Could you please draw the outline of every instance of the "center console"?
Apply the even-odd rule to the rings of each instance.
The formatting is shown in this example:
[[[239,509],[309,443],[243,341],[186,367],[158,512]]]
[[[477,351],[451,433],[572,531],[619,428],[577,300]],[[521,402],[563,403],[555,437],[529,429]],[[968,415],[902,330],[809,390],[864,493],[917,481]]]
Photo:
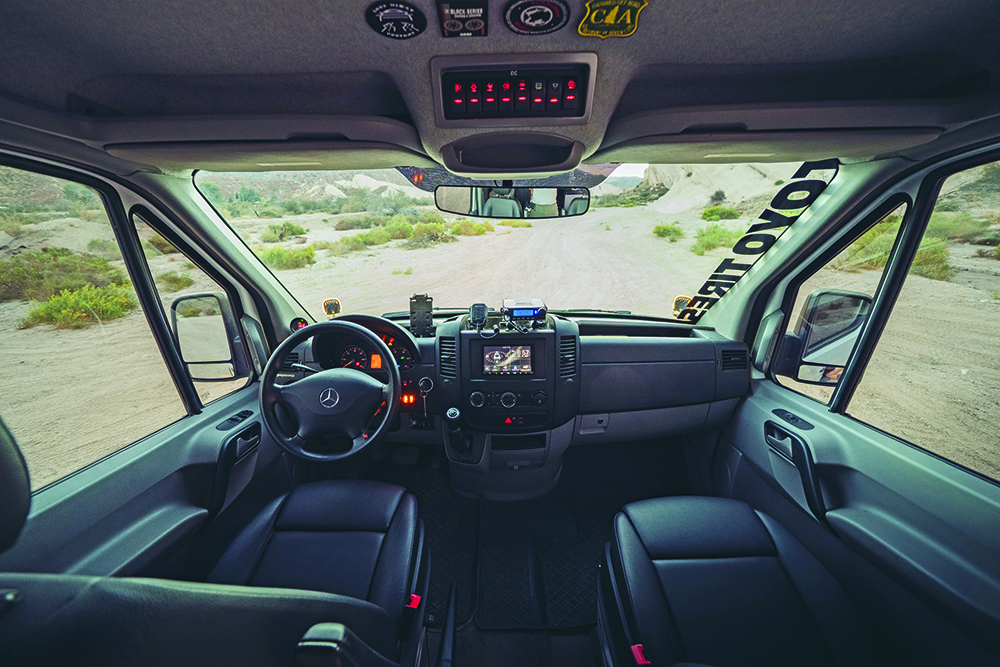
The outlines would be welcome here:
[[[580,397],[578,328],[574,322],[549,315],[529,326],[504,326],[499,315],[492,311],[485,325],[471,326],[468,317],[457,318],[437,327],[441,397],[459,413],[453,420],[454,426],[445,435],[453,488],[460,494],[487,499],[519,499],[545,494],[557,484],[562,455],[569,443]]]

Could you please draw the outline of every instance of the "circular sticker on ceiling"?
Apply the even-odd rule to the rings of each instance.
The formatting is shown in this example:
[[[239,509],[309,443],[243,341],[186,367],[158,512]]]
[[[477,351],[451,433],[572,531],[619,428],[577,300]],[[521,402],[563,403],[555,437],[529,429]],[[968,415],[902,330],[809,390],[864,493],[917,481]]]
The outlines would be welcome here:
[[[513,0],[505,7],[504,18],[506,24],[513,32],[524,35],[539,35],[551,33],[560,29],[568,23],[570,11],[567,3],[562,0]]]
[[[407,39],[418,35],[425,31],[427,24],[426,18],[419,8],[405,2],[389,1],[391,2],[376,2],[368,7],[365,14],[368,23],[372,29],[384,36],[394,39]]]

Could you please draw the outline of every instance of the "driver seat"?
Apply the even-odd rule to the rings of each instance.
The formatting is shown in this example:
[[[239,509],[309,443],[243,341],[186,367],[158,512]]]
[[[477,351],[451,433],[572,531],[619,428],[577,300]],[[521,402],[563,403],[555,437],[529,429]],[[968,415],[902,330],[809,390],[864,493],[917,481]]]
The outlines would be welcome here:
[[[340,622],[378,656],[365,664],[411,664],[416,659],[428,582],[429,561],[415,499],[401,487],[377,482],[345,480],[308,483],[271,502],[237,534],[210,571],[211,584],[146,578],[0,572],[0,640],[5,666],[64,664],[110,667],[134,665],[204,667],[232,664],[244,667],[267,667],[292,664],[296,646],[313,625]],[[27,518],[31,499],[29,478],[24,458],[4,423],[0,419],[0,553],[14,545]]]
[[[395,627],[399,628],[417,577],[419,534],[416,499],[403,488],[392,484],[360,480],[331,480],[306,483],[271,502],[243,527],[217,560],[209,572],[207,581],[211,583],[307,590],[336,594],[373,603],[386,611]]]

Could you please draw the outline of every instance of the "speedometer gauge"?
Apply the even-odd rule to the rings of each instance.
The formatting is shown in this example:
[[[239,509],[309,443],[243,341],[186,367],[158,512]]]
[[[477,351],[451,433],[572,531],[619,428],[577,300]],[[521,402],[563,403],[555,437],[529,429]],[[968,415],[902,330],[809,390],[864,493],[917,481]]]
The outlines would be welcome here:
[[[356,345],[349,345],[343,351],[339,359],[341,367],[363,370],[367,368],[368,364],[368,355],[362,348]]]

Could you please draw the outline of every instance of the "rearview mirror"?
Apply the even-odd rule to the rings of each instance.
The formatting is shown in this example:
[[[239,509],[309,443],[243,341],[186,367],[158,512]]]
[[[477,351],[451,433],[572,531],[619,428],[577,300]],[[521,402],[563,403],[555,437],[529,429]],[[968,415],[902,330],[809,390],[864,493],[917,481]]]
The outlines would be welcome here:
[[[246,363],[242,355],[234,353],[233,347],[239,340],[239,330],[227,298],[221,293],[197,293],[180,296],[171,303],[171,324],[184,362],[192,379],[201,382],[226,381],[246,376],[250,369],[241,367]]]
[[[510,219],[527,218],[548,218],[578,216],[586,213],[589,208],[590,194],[587,188],[565,187],[549,188],[457,186],[438,186],[435,191],[435,202],[439,210],[450,213],[477,217]]]
[[[826,386],[837,384],[871,308],[872,298],[866,294],[837,290],[817,290],[808,296],[794,331],[786,334],[778,360],[774,368],[776,374],[790,376],[801,382]]]

